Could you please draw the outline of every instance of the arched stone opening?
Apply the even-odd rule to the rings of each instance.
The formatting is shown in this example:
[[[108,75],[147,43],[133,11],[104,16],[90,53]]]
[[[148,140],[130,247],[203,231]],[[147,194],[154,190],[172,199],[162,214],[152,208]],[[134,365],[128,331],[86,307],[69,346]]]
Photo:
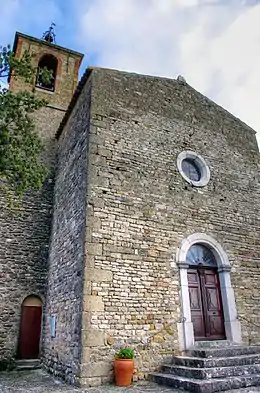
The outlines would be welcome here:
[[[42,301],[40,297],[36,295],[30,295],[26,297],[25,298],[22,303],[22,306],[31,306],[42,307]]]
[[[57,72],[58,65],[58,61],[56,57],[50,54],[44,54],[39,61],[37,70],[36,85],[38,87],[43,89],[48,90],[53,92],[55,89],[55,84]],[[43,75],[44,70],[47,70],[51,72],[51,75],[50,80],[46,81]]]
[[[224,318],[225,335],[227,340],[234,342],[241,342],[241,329],[240,324],[237,318],[237,313],[233,288],[232,288],[230,276],[231,267],[227,256],[220,244],[210,236],[203,233],[198,233],[189,236],[183,240],[180,247],[177,251],[176,258],[176,262],[180,271],[180,289],[181,311],[181,318],[178,327],[178,331],[180,347],[181,351],[187,349],[193,346],[195,342],[194,331],[194,327],[192,323],[188,279],[188,270],[190,266],[190,263],[187,258],[187,255],[192,246],[196,244],[202,245],[209,249],[214,256],[217,266],[218,276],[220,285],[220,289]]]
[[[21,308],[21,315],[19,337],[17,354],[17,358],[22,359],[35,359],[39,357],[40,339],[41,335],[42,313],[42,301],[40,297],[35,295],[30,295],[25,298],[22,303]]]

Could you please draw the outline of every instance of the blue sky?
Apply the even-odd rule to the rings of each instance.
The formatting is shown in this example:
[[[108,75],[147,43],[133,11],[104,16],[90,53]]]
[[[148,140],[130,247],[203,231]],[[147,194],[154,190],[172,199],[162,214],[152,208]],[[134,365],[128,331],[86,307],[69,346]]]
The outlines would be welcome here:
[[[184,76],[188,83],[236,115],[260,133],[259,103],[260,99],[260,0],[7,0],[0,0],[1,13],[0,36],[0,44],[12,43],[16,30],[41,38],[42,33],[49,27],[53,20],[56,24],[57,44],[82,52],[85,56],[81,71],[88,65],[95,65],[148,74],[164,76],[175,78],[180,74]]]

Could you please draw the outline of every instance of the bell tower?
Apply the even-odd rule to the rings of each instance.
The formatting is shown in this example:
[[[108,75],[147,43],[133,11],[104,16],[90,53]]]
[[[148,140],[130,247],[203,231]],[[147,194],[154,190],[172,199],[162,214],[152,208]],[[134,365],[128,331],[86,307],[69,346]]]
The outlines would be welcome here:
[[[47,107],[42,108],[34,113],[33,115],[37,131],[45,142],[49,142],[53,139],[56,131],[67,109],[78,82],[78,75],[79,69],[83,56],[83,54],[77,52],[60,46],[56,44],[56,38],[54,30],[54,22],[40,39],[17,32],[15,36],[13,51],[16,57],[20,58],[26,49],[33,55],[33,63],[35,67],[35,78],[31,84],[27,83],[21,78],[11,76],[9,82],[11,91],[15,92],[22,91],[30,91],[35,93],[38,97],[46,99],[48,103]],[[44,83],[41,70],[45,67],[52,72],[52,77],[48,84]]]
[[[32,59],[35,72],[34,78],[30,83],[26,83],[23,78],[10,75],[9,82],[9,90],[15,93],[22,91],[33,92],[37,97],[46,99],[48,105],[32,113],[36,131],[44,143],[46,148],[42,157],[48,168],[48,174],[41,189],[29,191],[24,195],[21,204],[22,215],[12,216],[8,209],[1,208],[0,223],[0,253],[5,257],[0,260],[0,273],[4,272],[5,276],[12,279],[5,280],[6,285],[0,285],[0,296],[9,300],[0,303],[0,361],[12,358],[33,356],[25,353],[32,343],[28,345],[28,341],[38,330],[34,356],[41,356],[42,350],[40,339],[41,325],[41,304],[44,304],[48,277],[48,262],[53,200],[54,177],[57,142],[55,134],[65,114],[78,82],[78,72],[83,56],[79,53],[57,45],[54,32],[54,24],[43,35],[40,39],[17,32],[15,36],[13,51],[17,58],[21,58],[25,50],[34,55]],[[30,319],[20,311],[27,303],[27,299],[40,302],[36,311],[38,318],[37,326],[33,328],[33,334],[29,333],[23,334],[23,328],[27,329]],[[42,71],[45,67],[53,72],[51,80],[46,82],[46,78],[42,78]],[[6,202],[0,194],[1,207],[5,206]],[[37,297],[32,299],[32,293]]]

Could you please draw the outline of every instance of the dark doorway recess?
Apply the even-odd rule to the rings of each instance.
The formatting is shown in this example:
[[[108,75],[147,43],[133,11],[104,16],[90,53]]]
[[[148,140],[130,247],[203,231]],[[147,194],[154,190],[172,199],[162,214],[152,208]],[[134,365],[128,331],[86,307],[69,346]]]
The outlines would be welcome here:
[[[22,305],[21,315],[20,330],[17,355],[17,359],[37,359],[39,356],[39,348],[41,331],[42,309],[42,304],[40,299],[36,297],[29,297],[25,299]]]

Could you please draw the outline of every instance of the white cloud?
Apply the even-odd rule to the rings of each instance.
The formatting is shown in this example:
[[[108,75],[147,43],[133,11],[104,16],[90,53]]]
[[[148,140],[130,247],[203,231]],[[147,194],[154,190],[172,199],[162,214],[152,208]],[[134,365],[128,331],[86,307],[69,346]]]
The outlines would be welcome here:
[[[257,107],[260,96],[260,32],[259,28],[260,12],[259,0],[127,0],[93,0],[81,15],[81,21],[79,31],[79,38],[84,45],[86,53],[95,52],[97,56],[96,61],[97,65],[125,70],[171,77],[182,74],[191,85],[205,94],[246,122],[260,133],[260,120]]]
[[[260,32],[259,28],[260,12],[260,5],[253,8],[247,8],[236,20],[229,28],[226,33],[219,36],[215,43],[216,51],[211,50],[211,58],[216,67],[222,70],[223,76],[223,80],[222,87],[218,94],[217,99],[221,102],[237,115],[250,124],[260,132],[260,119],[258,115],[258,104],[260,96]]]

